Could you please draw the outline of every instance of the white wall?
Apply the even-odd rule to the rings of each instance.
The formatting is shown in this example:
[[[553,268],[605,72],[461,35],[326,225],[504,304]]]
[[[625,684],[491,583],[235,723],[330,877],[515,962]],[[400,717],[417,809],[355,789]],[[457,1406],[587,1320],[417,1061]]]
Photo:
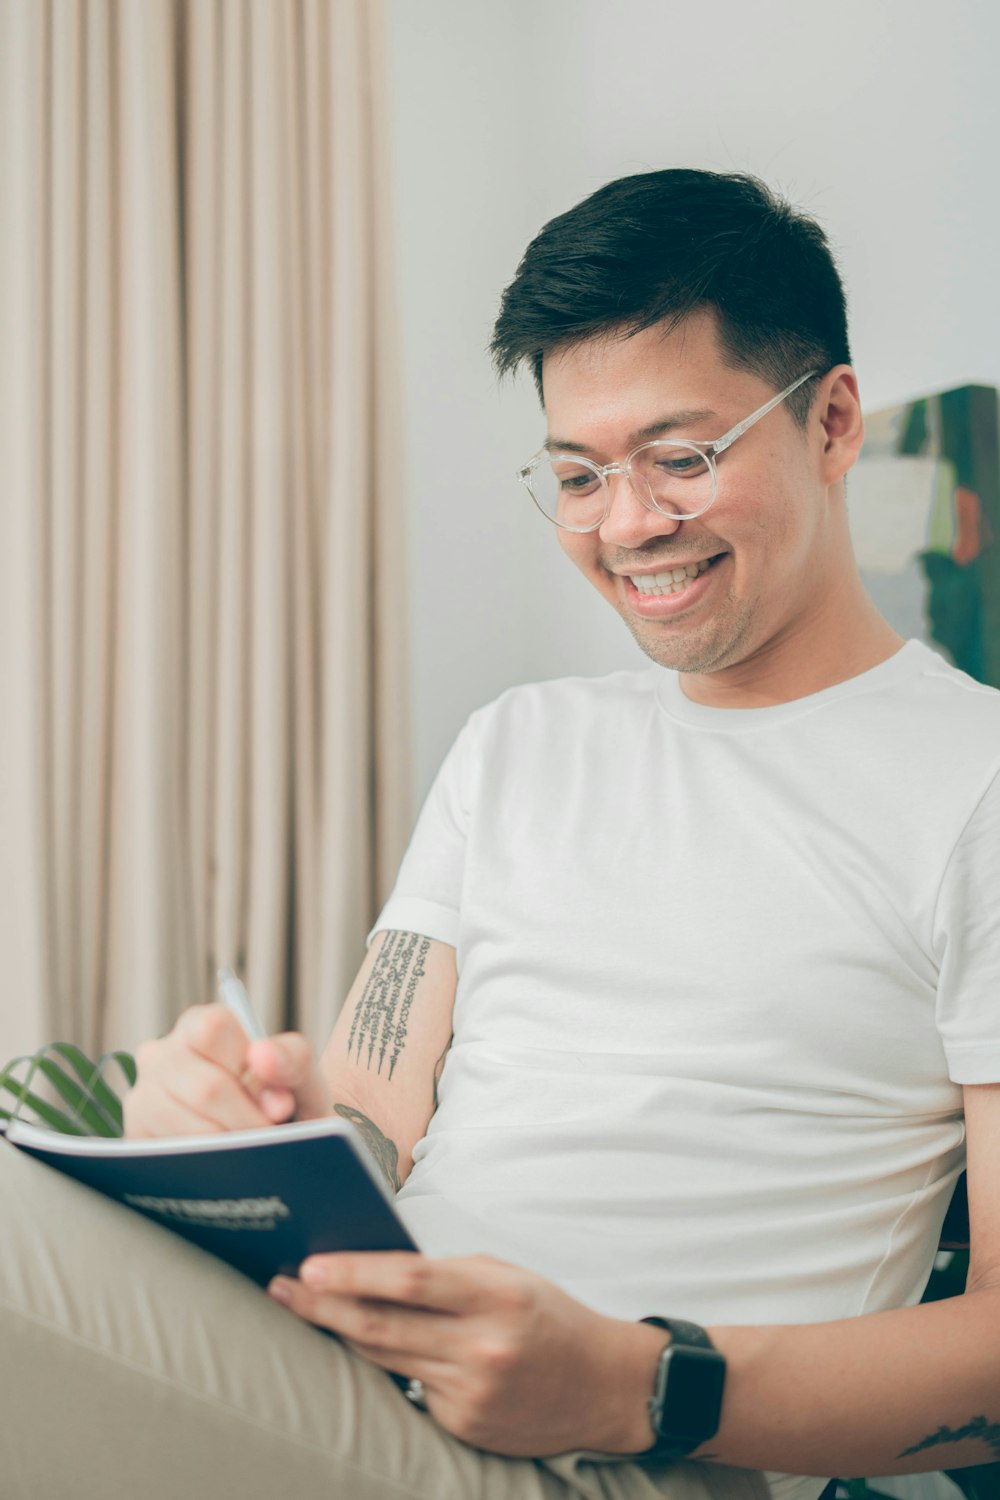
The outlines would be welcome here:
[[[997,191],[1000,99],[995,76],[1000,47],[1000,9],[989,0],[923,0],[844,0],[832,8],[786,0],[750,7],[738,0],[706,0],[695,6],[651,0],[387,0],[407,464],[415,737],[414,788],[421,795],[466,713],[511,683],[572,671],[595,672],[643,660],[619,621],[563,559],[551,527],[533,512],[512,475],[545,434],[530,382],[498,392],[484,351],[499,299],[527,241],[545,221],[614,176],[668,165],[753,171],[819,218],[833,239],[848,288],[855,359],[869,409],[969,379],[1000,384],[1000,195]]]

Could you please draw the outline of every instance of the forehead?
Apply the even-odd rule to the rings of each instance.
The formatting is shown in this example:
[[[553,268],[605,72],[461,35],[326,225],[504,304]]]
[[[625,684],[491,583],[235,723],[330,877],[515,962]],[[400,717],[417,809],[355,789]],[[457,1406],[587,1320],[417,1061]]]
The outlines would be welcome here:
[[[542,373],[544,404],[550,438],[587,441],[584,429],[638,429],[674,410],[718,413],[741,404],[744,386],[757,390],[758,378],[725,364],[720,351],[713,312],[700,310],[669,331],[659,324],[629,336],[614,332],[556,349],[544,357]]]

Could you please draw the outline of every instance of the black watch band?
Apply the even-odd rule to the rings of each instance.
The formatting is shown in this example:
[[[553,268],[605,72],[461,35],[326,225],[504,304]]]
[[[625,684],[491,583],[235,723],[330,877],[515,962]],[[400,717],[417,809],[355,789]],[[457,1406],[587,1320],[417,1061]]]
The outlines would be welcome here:
[[[682,1458],[713,1436],[719,1427],[726,1366],[724,1357],[715,1347],[706,1331],[698,1325],[682,1320],[653,1316],[640,1320],[666,1329],[672,1337],[660,1355],[652,1395],[648,1403],[651,1427],[655,1436],[652,1446],[635,1457],[641,1460],[667,1462]]]

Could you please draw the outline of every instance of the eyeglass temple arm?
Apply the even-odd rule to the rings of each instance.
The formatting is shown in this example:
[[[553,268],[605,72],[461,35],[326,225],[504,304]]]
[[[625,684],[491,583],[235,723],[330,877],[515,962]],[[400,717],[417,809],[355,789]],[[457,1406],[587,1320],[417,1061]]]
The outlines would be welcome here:
[[[739,423],[721,438],[710,445],[715,455],[724,451],[755,423],[760,420],[776,407],[801,385],[818,374],[818,371],[810,371],[800,377],[785,389],[776,395],[757,411]]]

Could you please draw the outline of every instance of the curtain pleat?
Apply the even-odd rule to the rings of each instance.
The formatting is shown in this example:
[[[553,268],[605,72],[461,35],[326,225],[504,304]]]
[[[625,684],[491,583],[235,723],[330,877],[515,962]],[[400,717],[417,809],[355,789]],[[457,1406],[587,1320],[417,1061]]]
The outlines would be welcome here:
[[[329,432],[330,458],[323,480],[324,497],[320,546],[325,585],[321,602],[323,638],[339,637],[349,619],[365,619],[363,646],[350,660],[337,661],[325,654],[320,684],[321,718],[322,850],[342,851],[340,857],[324,858],[318,877],[324,910],[344,910],[355,923],[372,899],[372,847],[360,834],[370,817],[369,759],[351,726],[369,719],[371,593],[368,515],[356,506],[355,497],[369,493],[371,344],[370,333],[370,226],[365,175],[350,171],[350,163],[364,151],[360,102],[363,15],[358,4],[333,7],[326,37],[326,57],[332,97],[346,103],[333,117],[326,184],[331,200],[328,269],[331,285],[326,333],[329,361],[321,419]],[[324,922],[320,934],[318,989],[328,994],[344,982],[343,930]]]
[[[113,794],[110,840],[109,972],[105,1024],[113,1037],[135,1027],[146,1036],[156,1032],[180,995],[192,992],[190,937],[182,917],[177,810],[181,799],[179,750],[183,692],[179,668],[180,613],[181,417],[181,315],[175,110],[176,64],[170,6],[121,4],[114,8],[118,124],[113,143],[118,180],[119,278],[117,472],[118,505],[114,579],[117,598],[111,759]]]
[[[8,1053],[22,1052],[56,1023],[58,962],[55,940],[55,873],[52,860],[51,743],[49,732],[51,685],[47,680],[49,625],[45,590],[49,571],[46,461],[48,328],[43,247],[47,242],[48,60],[48,15],[41,6],[15,7],[15,0],[3,0],[0,90],[4,148],[0,155],[0,445],[4,458],[0,560],[0,657],[3,671],[4,731],[0,739],[0,934],[8,960],[4,1034]]]
[[[291,152],[302,171],[288,174],[286,212],[294,237],[290,246],[290,266],[301,268],[301,275],[289,277],[290,323],[301,356],[290,362],[288,396],[293,439],[290,447],[292,504],[289,527],[290,569],[294,581],[290,615],[293,767],[291,776],[290,833],[293,902],[288,959],[288,983],[293,994],[318,995],[319,890],[318,765],[318,662],[320,654],[317,531],[320,514],[319,488],[326,461],[326,435],[320,422],[317,396],[323,385],[322,320],[313,298],[322,304],[324,293],[324,207],[326,200],[322,171],[324,137],[317,112],[321,106],[316,7],[307,0],[301,10],[301,45],[295,47],[291,13],[285,12],[290,37],[286,49],[285,86],[290,103]]]
[[[182,733],[184,805],[179,811],[186,841],[185,888],[196,968],[196,993],[206,993],[209,986],[210,925],[211,777],[215,736],[215,644],[218,639],[218,592],[215,582],[219,570],[218,441],[220,358],[215,314],[221,294],[220,261],[216,252],[220,225],[217,161],[220,145],[218,85],[219,57],[215,0],[208,0],[192,10],[179,37],[185,86],[178,99],[183,216],[181,244],[185,306],[184,331],[186,481],[183,488],[181,550],[183,577],[181,659],[188,690]],[[193,267],[204,267],[203,274],[193,275]]]
[[[253,172],[250,196],[250,327],[253,334],[250,367],[250,481],[247,499],[250,515],[247,585],[249,599],[248,644],[253,670],[250,676],[247,888],[245,902],[246,973],[256,1001],[272,1025],[276,1017],[280,977],[276,941],[285,921],[285,885],[275,889],[274,874],[282,860],[287,824],[287,785],[282,748],[288,725],[287,678],[283,661],[287,637],[285,616],[282,439],[286,426],[287,365],[281,332],[285,319],[285,285],[282,275],[279,223],[282,206],[275,165],[281,146],[280,54],[276,44],[275,7],[253,0],[247,7],[250,59],[250,141]]]
[[[0,1],[5,137],[13,144],[0,189],[3,332],[0,427],[11,484],[3,500],[3,700],[9,710],[0,803],[0,904],[12,978],[0,1014],[0,1058],[62,1036],[95,1051],[165,1031],[185,1005],[211,997],[217,965],[237,967],[269,1026],[297,1025],[322,1043],[361,958],[364,933],[390,880],[409,824],[400,522],[390,478],[397,428],[382,179],[378,5],[370,0],[88,0]]]
[[[79,948],[68,956],[70,972],[60,1032],[75,1025],[88,1052],[100,1045],[108,974],[107,919],[110,904],[111,746],[115,626],[117,618],[114,563],[118,512],[116,432],[117,423],[116,300],[118,253],[112,227],[116,190],[112,165],[111,28],[108,0],[93,0],[80,13],[84,25],[78,165],[82,189],[83,215],[80,254],[82,332],[80,354],[81,437],[76,498],[83,533],[78,578],[81,629],[78,644],[81,711],[75,794],[80,828],[79,888],[80,892]]]
[[[397,366],[397,318],[392,253],[395,237],[388,174],[377,170],[368,174],[371,209],[370,245],[373,284],[371,340],[375,379],[370,409],[372,470],[371,493],[376,497],[370,511],[373,613],[371,635],[372,722],[379,727],[373,739],[374,883],[377,906],[391,888],[412,825],[413,811],[404,767],[409,739],[409,661],[406,649],[399,649],[406,609],[404,580],[407,572],[402,516],[393,500],[403,463],[401,443],[403,421],[401,393],[396,382],[384,374]],[[360,8],[365,24],[365,51],[361,69],[366,91],[369,159],[375,163],[387,161],[389,108],[387,70],[381,65],[387,49],[384,8],[377,2]]]
[[[49,566],[45,586],[50,602],[46,672],[52,689],[47,730],[52,758],[50,787],[52,838],[50,851],[53,901],[61,920],[55,948],[55,996],[61,1010],[72,990],[72,955],[79,948],[80,884],[79,798],[74,747],[80,741],[81,695],[78,654],[81,590],[76,571],[80,554],[80,509],[77,503],[76,479],[81,449],[79,367],[82,305],[79,277],[83,247],[79,160],[81,15],[75,10],[66,16],[64,25],[52,26],[49,51],[49,116],[46,146],[49,214],[46,277],[49,287],[47,350],[48,387],[46,451],[48,466],[47,554]],[[65,246],[66,253],[55,253],[55,246]]]

